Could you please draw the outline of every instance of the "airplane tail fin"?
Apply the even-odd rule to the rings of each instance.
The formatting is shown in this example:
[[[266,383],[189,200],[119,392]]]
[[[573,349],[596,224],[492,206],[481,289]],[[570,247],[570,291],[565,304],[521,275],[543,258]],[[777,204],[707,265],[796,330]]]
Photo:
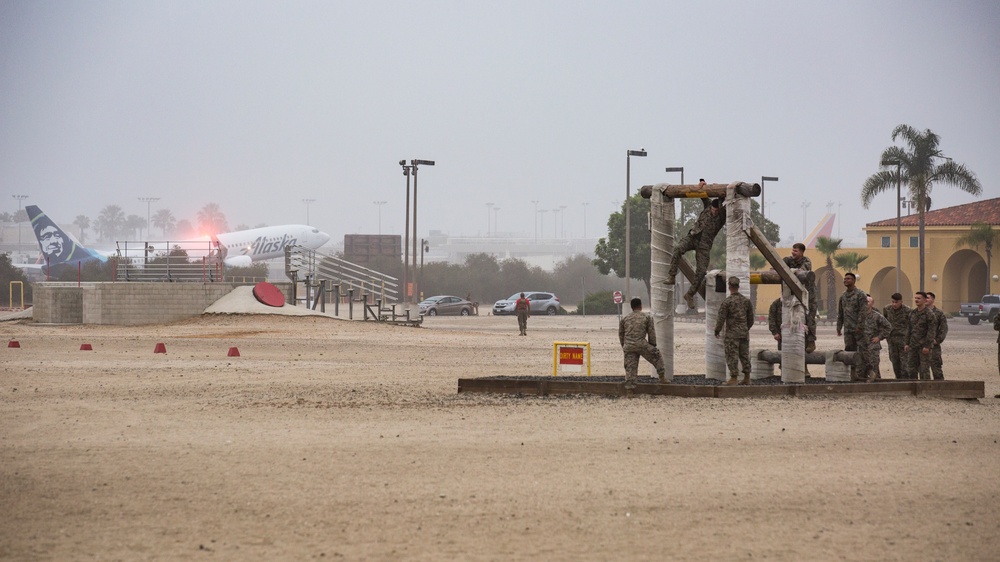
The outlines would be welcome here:
[[[106,257],[78,243],[75,238],[64,231],[37,206],[29,205],[25,208],[40,248],[43,262],[47,263],[49,270],[58,265],[65,264],[76,264],[80,262],[87,262],[95,260],[106,261]]]

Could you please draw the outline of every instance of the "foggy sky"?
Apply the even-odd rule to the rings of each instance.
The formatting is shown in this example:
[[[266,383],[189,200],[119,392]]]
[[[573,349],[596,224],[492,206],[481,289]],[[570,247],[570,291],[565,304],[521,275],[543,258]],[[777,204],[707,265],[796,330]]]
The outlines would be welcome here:
[[[903,123],[940,134],[943,152],[977,173],[987,197],[1000,196],[1000,3],[993,1],[826,2],[418,2],[61,2],[0,0],[0,210],[15,212],[19,193],[64,225],[113,203],[144,218],[147,208],[137,197],[161,197],[152,209],[169,208],[177,219],[192,220],[205,203],[218,202],[230,225],[305,223],[307,197],[310,222],[340,240],[345,233],[377,233],[379,217],[373,201],[382,200],[382,233],[403,233],[405,181],[397,161],[414,158],[438,161],[419,172],[419,235],[433,228],[454,235],[486,234],[487,202],[495,203],[498,231],[534,235],[534,199],[541,210],[567,206],[561,221],[568,236],[581,237],[585,202],[588,236],[605,235],[607,217],[625,198],[626,149],[646,148],[649,158],[632,158],[632,191],[645,183],[680,182],[665,166],[684,166],[686,182],[760,181],[761,174],[781,177],[766,188],[769,216],[781,225],[782,238],[802,234],[803,200],[810,230],[832,202],[844,221],[833,235],[860,242],[863,224],[895,216],[894,196],[881,194],[868,211],[860,206],[859,187],[875,171],[894,127]],[[935,208],[975,201],[969,194],[939,184],[932,195]],[[553,234],[553,213],[544,216],[545,237]]]

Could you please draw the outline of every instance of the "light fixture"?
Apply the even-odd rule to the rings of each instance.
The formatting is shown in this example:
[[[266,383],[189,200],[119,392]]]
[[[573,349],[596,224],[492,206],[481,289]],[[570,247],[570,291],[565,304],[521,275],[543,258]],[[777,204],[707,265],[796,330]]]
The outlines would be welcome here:
[[[935,283],[938,279],[938,275],[936,274],[932,274],[931,277],[932,281],[935,281]]]

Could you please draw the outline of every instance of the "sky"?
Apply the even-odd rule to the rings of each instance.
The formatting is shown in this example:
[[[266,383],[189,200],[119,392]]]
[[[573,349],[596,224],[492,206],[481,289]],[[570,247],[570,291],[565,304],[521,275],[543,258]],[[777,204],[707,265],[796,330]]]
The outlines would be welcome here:
[[[863,225],[895,216],[894,194],[882,194],[865,210],[858,195],[899,123],[939,134],[942,152],[977,173],[985,198],[1000,196],[1000,3],[993,1],[606,1],[425,2],[93,1],[0,0],[0,211],[16,212],[19,193],[63,225],[117,203],[128,214],[147,215],[141,197],[160,197],[152,206],[193,222],[203,205],[217,202],[231,226],[309,222],[341,241],[344,234],[403,234],[406,185],[399,160],[435,160],[419,170],[417,233],[437,230],[456,237],[503,233],[573,237],[605,235],[607,218],[626,198],[626,150],[644,148],[649,156],[631,159],[631,193],[645,184],[681,181],[664,167],[684,166],[686,183],[760,182],[761,175],[780,177],[764,186],[768,217],[780,224],[783,241],[812,228],[829,208],[840,216],[834,235],[863,246]],[[973,202],[978,198],[944,184],[932,191],[933,208]]]

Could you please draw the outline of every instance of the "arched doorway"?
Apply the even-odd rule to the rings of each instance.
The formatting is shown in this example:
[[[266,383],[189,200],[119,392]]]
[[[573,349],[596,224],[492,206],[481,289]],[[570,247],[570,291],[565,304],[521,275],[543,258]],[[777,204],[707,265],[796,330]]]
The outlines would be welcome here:
[[[822,319],[827,318],[836,319],[837,307],[837,303],[840,295],[844,292],[843,281],[843,275],[839,270],[833,269],[824,265],[816,270],[817,304],[819,311],[827,311],[826,314],[818,313],[818,318]],[[832,271],[833,276],[832,279],[832,286],[833,300],[829,301],[831,281],[828,278],[828,274]]]
[[[958,311],[962,302],[978,302],[984,294],[988,293],[989,287],[985,261],[979,253],[970,249],[964,249],[956,252],[947,260],[942,272],[938,273],[939,278],[936,282],[929,278],[929,290],[934,291],[938,296],[937,306],[947,313]],[[936,272],[930,272],[932,276]]]
[[[891,303],[891,295],[896,292],[896,267],[885,267],[879,271],[874,275],[868,292],[872,295],[878,310]],[[903,302],[909,306],[913,293],[912,285],[905,273],[901,273],[900,280],[900,293],[903,298]]]

